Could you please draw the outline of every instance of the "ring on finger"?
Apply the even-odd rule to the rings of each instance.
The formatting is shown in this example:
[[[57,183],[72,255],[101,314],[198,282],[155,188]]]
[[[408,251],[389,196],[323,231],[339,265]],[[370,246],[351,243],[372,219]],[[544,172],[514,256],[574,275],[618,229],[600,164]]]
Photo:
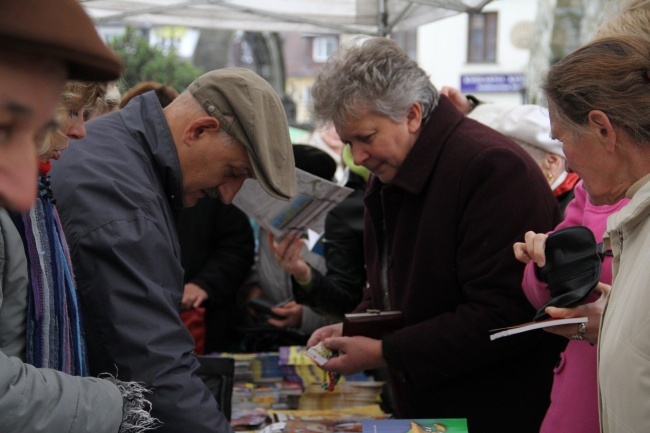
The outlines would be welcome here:
[[[568,338],[572,340],[585,340],[583,336],[584,335],[586,331],[586,327],[585,323],[579,323],[578,326],[578,330],[576,334],[571,334]]]

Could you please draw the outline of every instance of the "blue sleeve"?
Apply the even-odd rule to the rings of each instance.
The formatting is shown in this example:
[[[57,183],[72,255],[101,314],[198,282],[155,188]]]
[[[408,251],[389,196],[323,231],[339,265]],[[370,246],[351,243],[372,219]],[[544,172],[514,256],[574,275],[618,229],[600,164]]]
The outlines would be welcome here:
[[[194,433],[213,432],[231,432],[230,427],[212,395],[195,372],[199,365],[193,354],[194,341],[178,316],[183,288],[181,261],[167,225],[140,215],[129,219],[113,220],[80,237],[71,247],[78,283],[78,288],[84,309],[91,369],[94,374],[105,372],[116,374],[120,380],[138,380],[154,390],[150,398],[153,415],[164,423],[157,431],[161,433],[186,431]]]

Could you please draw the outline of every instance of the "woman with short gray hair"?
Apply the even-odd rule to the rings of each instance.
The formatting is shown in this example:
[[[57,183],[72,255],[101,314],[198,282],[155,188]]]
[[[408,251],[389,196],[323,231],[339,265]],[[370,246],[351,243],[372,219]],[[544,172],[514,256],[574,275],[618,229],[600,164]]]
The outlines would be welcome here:
[[[309,347],[320,342],[341,354],[325,363],[323,369],[347,375],[365,369],[389,367],[395,415],[400,418],[467,418],[472,433],[493,432],[496,413],[500,432],[537,433],[548,404],[553,368],[563,342],[546,333],[527,334],[526,338],[490,343],[489,330],[529,321],[535,314],[521,291],[523,265],[515,260],[508,247],[523,235],[531,224],[547,232],[560,220],[557,203],[535,162],[515,143],[495,131],[463,116],[446,97],[440,95],[425,73],[393,40],[373,37],[348,48],[327,64],[312,88],[316,118],[333,122],[343,142],[349,144],[354,162],[373,172],[365,198],[364,246],[369,286],[356,312],[372,310],[400,310],[403,315],[403,327],[378,339],[359,336],[342,336],[342,324],[316,329],[308,343]]]
[[[314,104],[313,109],[316,119],[324,121],[333,121],[336,126],[345,121],[346,114],[356,116],[366,109],[398,121],[402,121],[413,101],[419,102],[422,107],[423,117],[427,118],[430,113],[437,105],[439,97],[438,92],[422,69],[396,44],[386,39],[377,38],[355,40],[354,44],[328,61],[312,88]]]

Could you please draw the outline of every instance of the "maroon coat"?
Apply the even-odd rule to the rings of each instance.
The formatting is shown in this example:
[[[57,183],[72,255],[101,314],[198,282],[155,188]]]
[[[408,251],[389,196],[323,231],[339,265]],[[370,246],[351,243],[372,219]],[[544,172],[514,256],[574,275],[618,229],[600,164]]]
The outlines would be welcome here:
[[[552,229],[560,220],[557,203],[539,168],[520,146],[498,133],[462,115],[442,96],[439,106],[434,110],[414,146],[389,186],[374,178],[365,199],[367,210],[365,225],[366,261],[370,287],[357,311],[373,308],[382,309],[381,268],[385,222],[388,242],[388,279],[391,307],[404,313],[406,327],[382,340],[383,352],[389,366],[396,416],[403,418],[469,418],[469,432],[537,433],[549,402],[553,368],[565,340],[539,330],[490,342],[489,330],[532,320],[535,312],[520,289],[524,265],[514,259],[512,244],[522,240],[526,231],[545,232]]]

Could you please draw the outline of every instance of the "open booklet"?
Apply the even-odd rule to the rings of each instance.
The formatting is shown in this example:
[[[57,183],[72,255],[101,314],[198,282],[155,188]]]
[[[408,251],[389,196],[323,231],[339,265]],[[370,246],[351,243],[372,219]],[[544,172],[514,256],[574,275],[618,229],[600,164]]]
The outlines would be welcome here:
[[[495,329],[491,331],[490,340],[494,340],[500,338],[538,329],[562,325],[584,323],[588,321],[588,317],[573,317],[575,318],[555,319],[548,319],[536,322],[531,322],[518,325],[512,327]]]
[[[316,227],[319,220],[325,216],[328,211],[350,194],[353,190],[323,179],[296,168],[296,177],[297,187],[295,196],[288,202],[272,197],[265,192],[256,180],[249,179],[245,181],[242,187],[233,200],[233,203],[248,215],[254,219],[263,227],[273,233],[278,240],[288,234],[303,234],[310,228]]]

